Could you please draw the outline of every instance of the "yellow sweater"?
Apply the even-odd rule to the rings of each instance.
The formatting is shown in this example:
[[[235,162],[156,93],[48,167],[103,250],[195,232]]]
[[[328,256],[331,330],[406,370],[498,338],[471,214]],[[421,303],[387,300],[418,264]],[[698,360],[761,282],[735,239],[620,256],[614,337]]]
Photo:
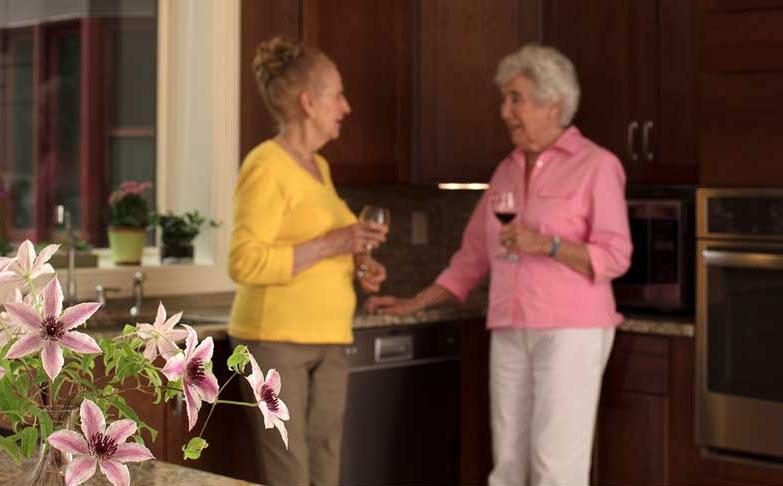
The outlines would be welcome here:
[[[331,180],[327,162],[320,156],[315,157],[323,182],[319,183],[275,142],[270,140],[262,143],[248,154],[241,168],[235,199],[234,223],[229,259],[229,273],[238,286],[232,309],[228,333],[239,339],[309,343],[348,343],[352,341],[352,321],[356,300],[352,284],[354,265],[352,256],[345,255],[324,259],[293,277],[293,246],[355,222],[357,218],[337,194]]]

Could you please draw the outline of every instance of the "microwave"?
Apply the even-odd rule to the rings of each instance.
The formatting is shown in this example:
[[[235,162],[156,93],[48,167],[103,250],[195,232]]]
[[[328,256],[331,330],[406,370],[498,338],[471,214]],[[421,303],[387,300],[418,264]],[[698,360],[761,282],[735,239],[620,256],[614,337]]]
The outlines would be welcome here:
[[[633,248],[630,268],[627,273],[613,282],[614,292],[618,307],[625,310],[651,310],[669,312],[691,312],[694,307],[694,274],[695,270],[694,249],[694,212],[693,191],[683,190],[675,194],[666,193],[640,197],[630,197],[627,202],[629,222]]]

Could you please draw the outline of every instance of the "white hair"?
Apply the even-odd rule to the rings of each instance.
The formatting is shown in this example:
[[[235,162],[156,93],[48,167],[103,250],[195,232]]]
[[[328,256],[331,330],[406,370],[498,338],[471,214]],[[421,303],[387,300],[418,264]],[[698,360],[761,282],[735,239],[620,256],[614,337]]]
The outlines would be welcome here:
[[[561,111],[559,117],[559,122],[562,127],[568,126],[572,121],[578,107],[580,94],[580,89],[575,69],[571,61],[555,48],[536,44],[527,44],[504,58],[499,64],[495,78],[496,85],[502,86],[518,75],[523,75],[532,82],[533,88],[531,95],[537,103],[546,104],[561,103]]]

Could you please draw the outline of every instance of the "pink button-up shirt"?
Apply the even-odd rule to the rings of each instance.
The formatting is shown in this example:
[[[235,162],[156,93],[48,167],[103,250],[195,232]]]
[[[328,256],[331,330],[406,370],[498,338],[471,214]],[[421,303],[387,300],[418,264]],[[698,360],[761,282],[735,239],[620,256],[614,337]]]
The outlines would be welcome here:
[[[523,328],[574,328],[607,327],[619,324],[623,319],[616,308],[610,280],[623,274],[629,267],[632,248],[624,193],[625,175],[619,160],[611,153],[582,136],[577,128],[569,127],[552,146],[541,153],[532,171],[526,194],[524,154],[517,149],[499,164],[486,191],[473,212],[464,233],[461,247],[452,257],[449,267],[440,274],[436,282],[462,300],[490,269],[491,274],[487,323],[488,328],[518,327]],[[491,191],[514,191],[517,208],[516,220],[545,235],[560,236],[563,240],[586,245],[594,275],[589,277],[548,256],[522,254],[516,263],[496,257],[506,252],[499,242],[500,222],[495,218],[489,203]]]

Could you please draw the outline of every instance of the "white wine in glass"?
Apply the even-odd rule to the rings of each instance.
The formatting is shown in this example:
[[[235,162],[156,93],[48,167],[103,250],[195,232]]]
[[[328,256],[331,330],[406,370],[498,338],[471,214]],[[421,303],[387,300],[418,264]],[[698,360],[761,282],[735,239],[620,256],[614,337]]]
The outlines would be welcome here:
[[[372,223],[383,226],[388,230],[390,223],[390,213],[389,209],[369,205],[365,205],[359,215],[359,220],[363,222]],[[367,263],[362,263],[358,271],[359,278],[365,276],[368,271]],[[372,248],[368,243],[366,249],[365,258],[365,262],[370,261]]]

